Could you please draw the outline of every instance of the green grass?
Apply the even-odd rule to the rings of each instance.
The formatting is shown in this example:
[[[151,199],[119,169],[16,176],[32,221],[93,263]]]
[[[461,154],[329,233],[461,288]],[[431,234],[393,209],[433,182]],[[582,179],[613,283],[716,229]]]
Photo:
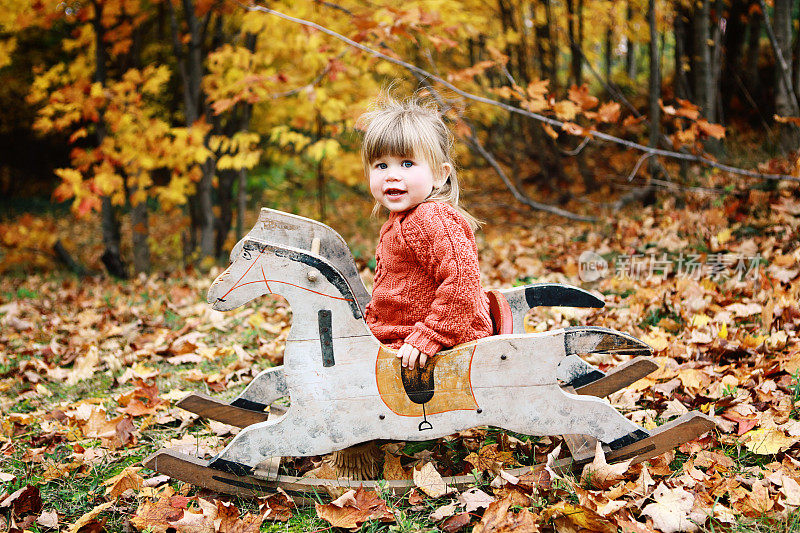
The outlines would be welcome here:
[[[795,533],[800,532],[800,510],[794,510],[788,514],[787,518],[780,518],[765,516],[755,518],[737,517],[737,521],[732,524],[723,524],[713,518],[708,525],[700,530],[703,533],[717,533],[721,532],[738,533]]]
[[[285,523],[277,522],[265,522],[261,529],[263,531],[276,533],[281,532],[295,532],[299,531],[308,532],[320,531],[330,529],[329,524],[323,520],[317,517],[316,510],[313,505],[309,505],[298,508],[290,520]]]
[[[59,514],[59,522],[62,527],[71,524],[105,500],[104,496],[106,488],[103,482],[118,474],[126,467],[136,465],[151,451],[148,447],[142,446],[108,456],[96,463],[80,467],[59,478],[44,482],[43,471],[27,458],[27,454],[32,453],[30,440],[22,436],[17,436],[12,456],[0,456],[0,471],[16,475],[16,480],[0,486],[0,492],[13,492],[30,484],[38,487],[45,511],[56,509]],[[137,504],[135,500],[120,500],[103,516],[108,517],[105,531],[124,531],[127,517],[135,511]],[[56,445],[52,452],[44,454],[43,458],[56,464],[65,464],[71,462],[74,449],[73,443],[63,442]],[[80,443],[86,448],[100,445],[97,441],[87,440]],[[43,530],[34,524],[30,530],[38,533]]]
[[[790,387],[791,393],[792,409],[790,415],[793,418],[797,420],[800,419],[800,371],[796,371],[792,376],[793,382]]]
[[[644,328],[648,326],[657,326],[661,320],[665,318],[673,320],[679,324],[682,324],[682,319],[680,313],[667,304],[662,304],[661,306],[651,309],[642,322],[640,322],[639,327]]]

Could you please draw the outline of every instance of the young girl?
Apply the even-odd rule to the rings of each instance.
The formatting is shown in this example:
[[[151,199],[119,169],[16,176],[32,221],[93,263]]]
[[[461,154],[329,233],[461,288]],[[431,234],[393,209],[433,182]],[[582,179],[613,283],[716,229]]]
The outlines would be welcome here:
[[[388,98],[379,104],[379,109],[361,116],[367,124],[362,151],[362,158],[377,209],[382,206],[390,211],[389,218],[382,227],[376,253],[376,270],[371,301],[366,308],[366,320],[372,332],[381,342],[399,350],[398,355],[404,367],[424,366],[428,358],[442,349],[491,335],[492,327],[487,296],[481,288],[477,249],[473,232],[476,220],[458,206],[459,190],[452,154],[452,136],[434,106],[424,105],[415,100],[400,102]]]

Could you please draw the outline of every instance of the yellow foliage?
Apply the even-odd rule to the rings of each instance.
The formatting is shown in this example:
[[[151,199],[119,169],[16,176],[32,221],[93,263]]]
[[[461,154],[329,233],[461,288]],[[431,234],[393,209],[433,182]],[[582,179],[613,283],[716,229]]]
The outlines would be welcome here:
[[[569,121],[574,119],[579,109],[574,103],[568,100],[564,100],[556,103],[553,108],[558,118],[564,120]]]
[[[357,144],[350,142],[356,119],[374,97],[395,78],[397,95],[409,94],[419,86],[404,68],[355,50],[323,32],[234,4],[198,3],[202,16],[209,9],[221,17],[223,34],[231,38],[207,54],[202,87],[206,99],[221,126],[211,133],[211,126],[204,121],[184,129],[170,126],[182,119],[181,111],[167,108],[170,98],[161,91],[172,90],[179,75],[170,65],[158,64],[117,74],[103,86],[93,81],[96,37],[91,21],[94,14],[91,4],[81,4],[69,18],[75,29],[60,43],[69,60],[36,72],[28,100],[41,106],[35,125],[41,132],[66,131],[73,140],[94,135],[93,126],[103,117],[107,138],[96,151],[74,150],[73,163],[89,186],[65,180],[60,191],[79,202],[78,189],[85,199],[100,192],[110,193],[116,202],[125,203],[124,190],[136,190],[137,201],[147,193],[169,206],[184,202],[199,174],[198,166],[213,157],[218,170],[252,168],[264,157],[280,165],[291,159],[300,167],[322,163],[326,172],[348,184],[362,180]],[[276,0],[270,7],[312,21],[402,59],[420,64],[420,51],[428,52],[436,70],[467,91],[486,94],[486,75],[496,76],[497,66],[507,64],[506,46],[526,43],[528,33],[548,20],[555,25],[550,45],[563,48],[561,33],[567,15],[564,3],[538,4],[511,2],[512,24],[498,16],[497,9],[473,0],[457,3],[441,0],[411,0],[401,5],[384,0],[368,5],[352,0],[342,0],[337,10],[323,3]],[[526,88],[506,87],[496,93],[534,111],[577,123],[576,127],[589,132],[594,122],[615,122],[620,110],[606,103],[591,114],[587,94],[577,104],[548,95],[548,80],[538,80]],[[104,40],[112,57],[129,49],[133,30],[153,15],[141,0],[121,0],[101,3]],[[585,25],[585,42],[601,42],[609,25],[615,30],[614,41],[646,32],[643,0],[632,0],[634,20],[626,25],[626,3],[591,3],[583,9],[600,23]],[[450,116],[458,131],[459,114],[481,125],[505,119],[507,113],[491,106],[467,104],[459,100]],[[45,10],[27,16],[25,0],[9,0],[16,15],[0,14],[0,24],[49,24],[41,18],[44,11],[59,12],[57,0],[44,0]],[[250,114],[249,131],[226,136],[219,133],[239,117],[244,110]],[[482,35],[490,36],[481,58],[472,58],[466,40]],[[161,58],[171,44],[146,43],[140,52],[143,58]],[[153,187],[151,172],[166,168],[172,176],[170,184]],[[591,62],[599,52],[593,47],[584,48]],[[0,43],[0,66],[7,53]],[[456,151],[467,153],[459,144]]]
[[[11,64],[11,56],[15,50],[17,45],[17,42],[16,38],[12,37],[7,39],[0,39],[0,68],[2,68],[10,64]]]
[[[353,186],[362,183],[366,183],[363,167],[359,153],[349,151],[347,152],[341,152],[336,157],[330,158],[326,158],[326,170],[336,179],[348,185]]]

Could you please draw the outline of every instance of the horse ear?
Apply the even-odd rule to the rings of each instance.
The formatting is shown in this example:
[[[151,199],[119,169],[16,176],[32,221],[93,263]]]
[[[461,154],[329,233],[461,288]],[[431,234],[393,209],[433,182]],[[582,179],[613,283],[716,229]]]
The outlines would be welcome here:
[[[260,223],[266,222],[269,219],[270,211],[268,208],[261,208],[257,222]]]
[[[241,252],[244,246],[245,238],[240,239],[232,249],[229,258],[229,264],[232,264]]]

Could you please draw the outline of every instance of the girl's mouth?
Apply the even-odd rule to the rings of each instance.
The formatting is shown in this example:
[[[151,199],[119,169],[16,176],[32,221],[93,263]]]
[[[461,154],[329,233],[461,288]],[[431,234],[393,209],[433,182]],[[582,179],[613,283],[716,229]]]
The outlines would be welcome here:
[[[398,189],[392,188],[388,189],[384,192],[385,196],[392,198],[397,198],[404,194],[405,194],[406,191]]]

